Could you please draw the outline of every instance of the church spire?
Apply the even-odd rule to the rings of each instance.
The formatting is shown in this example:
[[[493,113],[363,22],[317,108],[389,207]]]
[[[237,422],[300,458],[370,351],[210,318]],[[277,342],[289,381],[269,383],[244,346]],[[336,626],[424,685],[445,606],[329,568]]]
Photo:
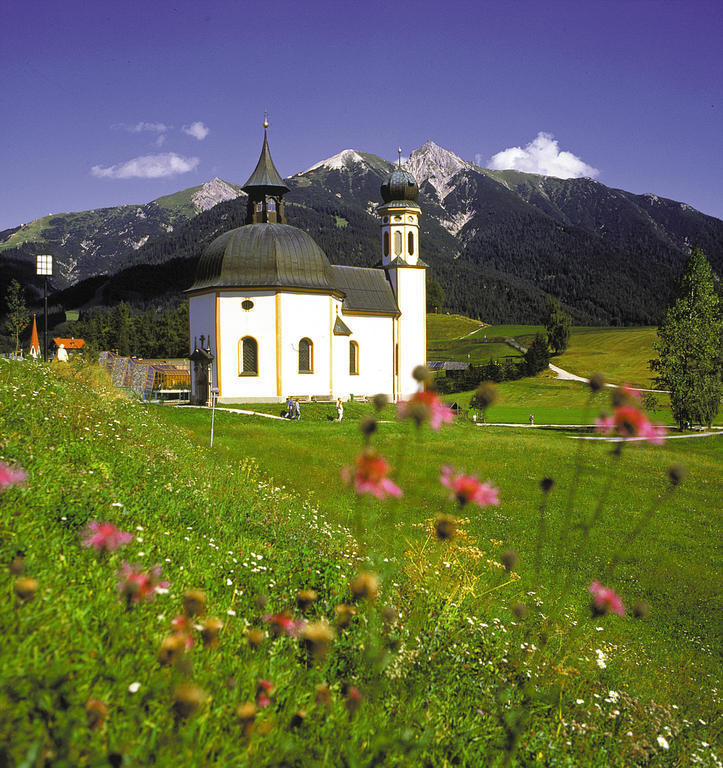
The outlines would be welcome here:
[[[264,119],[264,139],[260,157],[255,169],[242,189],[249,195],[247,209],[246,224],[267,223],[285,223],[284,205],[281,199],[289,190],[276,169],[272,160],[267,137],[268,120]]]

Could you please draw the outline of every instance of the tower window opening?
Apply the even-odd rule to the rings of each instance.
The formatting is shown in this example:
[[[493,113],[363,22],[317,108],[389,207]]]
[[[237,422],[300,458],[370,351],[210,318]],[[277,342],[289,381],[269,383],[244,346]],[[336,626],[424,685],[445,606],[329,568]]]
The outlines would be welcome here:
[[[258,345],[256,339],[246,336],[239,341],[239,376],[258,376]]]
[[[359,345],[354,341],[350,341],[349,348],[349,371],[350,375],[359,375]]]
[[[414,234],[411,230],[408,234],[408,253],[410,256],[414,255]]]
[[[298,362],[299,362],[298,369],[299,373],[313,373],[313,344],[311,340],[307,338],[302,338],[299,343],[299,349],[298,353],[299,357]]]
[[[267,202],[267,210],[271,211],[275,211],[276,209],[276,203],[273,199],[269,199]]]
[[[389,232],[385,231],[383,237],[383,252],[385,257],[389,257]]]
[[[402,235],[401,231],[396,231],[394,234],[394,252],[395,256],[401,256],[402,252]]]

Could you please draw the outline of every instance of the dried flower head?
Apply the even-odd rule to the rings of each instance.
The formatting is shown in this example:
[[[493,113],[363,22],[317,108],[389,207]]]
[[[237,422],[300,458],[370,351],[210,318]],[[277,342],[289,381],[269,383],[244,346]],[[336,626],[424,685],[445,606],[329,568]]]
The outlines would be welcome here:
[[[336,626],[340,629],[344,629],[348,627],[356,614],[357,614],[357,610],[354,606],[343,603],[335,607],[335,620]]]
[[[210,648],[217,646],[219,634],[224,625],[221,621],[215,618],[209,617],[203,624],[201,630],[201,636],[205,647]]]
[[[389,403],[389,399],[387,395],[379,393],[373,396],[372,401],[373,405],[377,412],[383,411]]]
[[[311,607],[317,599],[318,596],[315,590],[310,589],[298,590],[296,600],[297,606],[300,610],[305,611]]]
[[[361,707],[362,701],[362,697],[360,691],[354,686],[349,686],[346,692],[345,705],[350,716],[352,716],[358,712]]]
[[[270,705],[270,698],[273,693],[275,686],[269,681],[264,679],[260,679],[257,684],[256,695],[256,703],[258,707],[265,708]]]
[[[613,589],[603,586],[596,579],[590,584],[588,589],[592,597],[591,604],[591,609],[594,615],[604,615],[612,612],[624,617],[625,612],[621,598],[617,594]]]
[[[519,561],[519,557],[517,552],[513,550],[504,550],[500,555],[500,561],[504,567],[506,571],[510,572],[516,567]]]
[[[13,589],[15,594],[20,601],[24,602],[28,602],[34,598],[39,586],[37,580],[27,577],[19,578],[14,582]]]
[[[263,642],[265,636],[263,632],[259,630],[254,628],[250,628],[246,634],[247,641],[251,649],[255,650],[259,648]]]
[[[236,710],[236,715],[241,723],[243,735],[248,738],[253,733],[257,711],[256,705],[252,702],[248,702],[239,706]]]
[[[601,391],[605,385],[605,377],[601,372],[597,372],[592,374],[589,380],[589,387],[592,393],[595,394]]]
[[[326,621],[321,621],[307,624],[300,633],[300,645],[316,659],[322,659],[326,656],[330,644],[336,635],[333,630]]]
[[[648,617],[650,613],[650,607],[647,602],[641,601],[636,601],[633,606],[632,611],[634,618],[639,619],[644,619]]]
[[[495,384],[489,380],[485,382],[481,383],[475,392],[475,400],[478,405],[478,407],[484,410],[495,402],[497,398],[497,389]]]
[[[315,699],[316,703],[325,706],[329,706],[331,702],[331,692],[328,686],[324,684],[318,684],[315,689]]]
[[[139,602],[143,599],[152,600],[155,594],[167,591],[168,581],[160,581],[161,570],[159,566],[155,566],[148,572],[143,571],[137,566],[124,562],[119,577],[118,589],[128,605]]]
[[[181,684],[175,691],[174,698],[172,707],[174,714],[178,719],[186,719],[195,713],[199,707],[203,705],[207,699],[207,695],[203,689],[191,683]]]
[[[270,634],[274,637],[278,637],[284,634],[290,636],[294,636],[298,633],[299,629],[303,627],[305,622],[293,619],[289,611],[285,611],[275,614],[268,614],[263,617],[263,621],[268,623]]]
[[[392,606],[385,606],[381,612],[382,618],[386,624],[395,624],[399,617],[399,612]]]
[[[23,574],[25,570],[25,563],[24,558],[20,556],[15,556],[10,563],[9,568],[10,573],[15,576],[19,576]]]
[[[263,594],[257,594],[254,598],[254,604],[259,610],[263,610],[266,606],[268,602],[267,596]]]
[[[441,514],[437,516],[434,522],[434,528],[437,539],[441,541],[449,541],[454,539],[457,534],[457,519],[451,515]]]
[[[372,415],[366,415],[360,420],[359,425],[362,434],[368,439],[378,430],[378,424],[376,418]]]
[[[424,383],[428,382],[431,378],[431,373],[428,368],[424,365],[418,365],[412,370],[412,375],[415,380],[420,383]]]
[[[375,573],[367,571],[362,571],[353,578],[350,584],[352,595],[354,601],[367,600],[373,601],[377,598],[379,590],[379,582],[378,577]]]
[[[192,589],[184,592],[183,597],[183,609],[186,616],[191,617],[205,614],[207,599],[205,593],[200,590]]]
[[[86,720],[88,727],[92,730],[98,730],[103,726],[108,715],[108,708],[105,703],[97,699],[90,699],[85,703]]]
[[[668,470],[668,476],[671,484],[674,488],[678,485],[684,480],[687,473],[686,468],[682,465],[677,463],[670,466]]]
[[[305,710],[297,710],[293,715],[290,721],[290,727],[293,729],[297,729],[301,727],[305,722],[307,714]]]
[[[518,620],[522,620],[526,619],[529,614],[529,610],[527,606],[523,603],[518,601],[514,601],[511,606],[511,610],[513,614]]]
[[[547,494],[551,491],[554,486],[555,482],[553,478],[549,477],[544,477],[540,482],[540,487],[543,493]]]
[[[186,648],[186,637],[181,633],[174,633],[164,638],[158,652],[158,660],[161,665],[171,665],[176,663],[182,656]]]

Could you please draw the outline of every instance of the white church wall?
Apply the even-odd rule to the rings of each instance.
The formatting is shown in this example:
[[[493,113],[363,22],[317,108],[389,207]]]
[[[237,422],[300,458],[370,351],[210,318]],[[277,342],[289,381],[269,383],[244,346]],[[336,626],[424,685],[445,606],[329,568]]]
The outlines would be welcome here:
[[[334,396],[347,400],[351,394],[370,396],[381,392],[391,397],[393,393],[393,358],[394,354],[393,317],[365,315],[343,314],[342,319],[352,332],[352,336],[336,336],[334,355],[335,381]],[[358,375],[350,375],[350,362],[349,345],[352,340],[358,344]]]
[[[411,374],[416,365],[426,365],[426,271],[422,268],[401,268],[396,269],[398,291],[397,296],[398,304],[402,313],[399,322],[399,341],[400,345],[399,364],[399,390],[401,398],[406,398],[418,390],[418,385]]]
[[[214,293],[189,297],[189,313],[190,347],[195,343],[201,346],[201,336],[204,337],[205,346],[210,347],[213,355],[216,355],[215,295]]]

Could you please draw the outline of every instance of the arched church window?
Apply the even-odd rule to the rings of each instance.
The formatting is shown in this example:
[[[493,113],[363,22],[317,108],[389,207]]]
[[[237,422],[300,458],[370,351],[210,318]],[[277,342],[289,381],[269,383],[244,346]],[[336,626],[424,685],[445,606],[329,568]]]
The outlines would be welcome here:
[[[401,231],[396,231],[394,234],[394,252],[395,256],[401,256],[402,252],[402,235]]]
[[[411,257],[414,253],[414,234],[411,230],[408,234],[408,253]]]
[[[389,256],[389,232],[385,231],[383,237],[383,248],[384,256],[387,257]]]
[[[359,345],[354,341],[350,341],[349,346],[349,371],[350,375],[359,375]]]
[[[239,367],[239,376],[258,376],[258,348],[257,341],[253,338],[248,336],[241,339],[238,345]]]
[[[299,343],[299,373],[313,373],[313,344],[311,340],[307,338],[302,338]]]
[[[261,202],[257,202],[256,206],[256,210],[257,212],[261,212],[263,209],[263,203]]]
[[[274,200],[273,199],[269,199],[268,201],[267,199],[267,210],[271,211],[275,211],[276,209],[276,204]]]

